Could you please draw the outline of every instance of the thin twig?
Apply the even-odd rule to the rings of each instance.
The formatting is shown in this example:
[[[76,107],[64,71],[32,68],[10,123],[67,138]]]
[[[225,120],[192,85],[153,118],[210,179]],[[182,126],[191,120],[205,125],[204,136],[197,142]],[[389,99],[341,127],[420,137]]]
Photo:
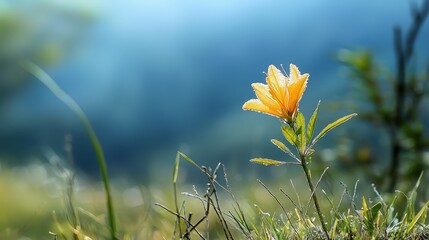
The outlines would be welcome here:
[[[244,222],[245,228],[246,226],[247,231],[250,231],[250,227],[248,225],[243,211],[234,194],[233,194],[230,186],[229,183],[227,172],[225,167],[223,163],[222,165],[224,174],[225,184],[226,182],[226,188],[228,193],[231,197],[235,203],[235,204],[237,207],[239,213],[243,222]]]
[[[225,219],[221,210],[217,193],[215,186],[213,181],[211,181],[214,191],[213,194],[215,198],[215,203],[216,203],[215,205],[213,201],[210,197],[209,200],[210,201],[211,201],[214,207],[215,212],[220,220],[223,227],[224,232],[227,239],[231,239],[233,238],[228,225]],[[209,177],[208,175],[210,181],[211,180],[212,180],[211,176]]]
[[[160,207],[165,210],[171,214],[175,215],[177,218],[181,218],[182,219],[188,224],[193,227],[195,227],[192,223],[188,221],[188,219],[179,214],[178,214],[175,212],[171,210],[165,206],[159,203],[155,203],[156,206]],[[207,239],[196,229],[194,229],[197,234],[203,239]]]
[[[316,184],[307,203],[306,211],[305,213],[307,216],[307,212],[311,202],[311,200],[314,196],[316,190],[327,170],[330,168],[328,167],[326,167],[319,178],[319,179]]]
[[[227,223],[220,208],[217,196],[217,194],[214,194],[215,198],[216,204],[215,203],[211,197],[209,200],[214,207],[215,208],[213,208],[221,223],[223,227],[222,228],[224,232],[226,239],[233,239],[232,234],[230,231]]]
[[[344,197],[345,196],[347,192],[347,188],[346,187],[343,191],[343,193],[342,193],[339,201],[337,207],[337,209],[339,209],[343,201]]]
[[[301,217],[304,221],[303,221],[306,226],[308,226],[308,224],[306,220],[305,222],[306,218],[306,217],[303,212],[301,208],[297,206],[297,205],[286,192],[282,189],[279,190],[291,201],[291,202],[297,210]]]
[[[263,182],[258,179],[257,178],[258,183],[260,183],[268,192],[276,201],[281,207],[287,218],[290,224],[294,231],[297,235],[298,237],[299,235],[290,218],[284,207],[279,200],[274,194]]]
[[[226,215],[229,217],[233,219],[233,220],[238,226],[242,232],[243,233],[244,233],[247,239],[254,239],[251,236],[251,234],[249,230],[249,228],[248,230],[246,225],[246,230],[243,226],[243,224],[241,224],[240,220],[235,216],[234,215],[231,211],[228,211],[229,215]]]
[[[187,228],[187,232],[183,235],[183,238],[188,238],[190,237],[190,233],[195,230],[197,232],[199,231],[195,228],[197,227],[207,218],[209,214],[210,204],[208,200],[207,201],[207,207],[205,208],[206,210],[202,218],[188,229]]]
[[[296,195],[299,206],[300,209],[303,210],[303,206],[302,208],[300,197],[293,183],[292,179],[290,179],[290,182],[293,189]]]

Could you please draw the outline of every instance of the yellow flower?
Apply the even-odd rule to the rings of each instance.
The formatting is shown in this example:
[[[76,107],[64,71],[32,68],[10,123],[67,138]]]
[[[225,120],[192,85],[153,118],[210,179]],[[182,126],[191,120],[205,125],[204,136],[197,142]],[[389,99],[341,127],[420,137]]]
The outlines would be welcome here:
[[[298,109],[299,102],[305,90],[309,74],[305,74],[301,75],[298,69],[294,64],[290,64],[290,74],[289,78],[283,75],[281,71],[271,64],[268,68],[268,71],[266,79],[267,84],[257,83],[253,83],[252,86],[258,99],[252,99],[243,104],[243,110],[251,110],[271,115],[282,119],[288,122],[292,122]]]

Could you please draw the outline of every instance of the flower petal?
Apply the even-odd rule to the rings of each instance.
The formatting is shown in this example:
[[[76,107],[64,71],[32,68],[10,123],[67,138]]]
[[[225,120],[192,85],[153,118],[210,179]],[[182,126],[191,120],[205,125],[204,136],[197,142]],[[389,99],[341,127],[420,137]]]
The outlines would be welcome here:
[[[309,79],[309,74],[300,75],[298,68],[295,65],[291,64],[291,67],[290,80],[288,84],[288,90],[290,98],[289,97],[288,111],[290,114],[294,114],[297,110],[299,102],[306,88],[308,77]]]
[[[288,98],[287,93],[288,95],[287,88],[287,83],[288,79],[282,74],[280,70],[275,67],[274,65],[270,65],[268,69],[266,80],[272,96],[276,100],[282,105],[283,105],[284,107],[287,102]]]
[[[269,90],[269,88],[266,84],[258,83],[253,83],[252,86],[256,94],[256,95],[261,102],[269,108],[273,109],[273,110],[281,112],[281,107],[279,103],[273,98]]]
[[[244,103],[243,108],[242,106],[243,110],[250,110],[263,113],[277,117],[278,117],[282,118],[283,116],[279,113],[274,110],[269,108],[265,105],[258,99],[252,99]]]
[[[290,64],[290,75],[289,82],[293,82],[297,81],[300,75],[300,74],[299,70],[296,65],[292,64]]]

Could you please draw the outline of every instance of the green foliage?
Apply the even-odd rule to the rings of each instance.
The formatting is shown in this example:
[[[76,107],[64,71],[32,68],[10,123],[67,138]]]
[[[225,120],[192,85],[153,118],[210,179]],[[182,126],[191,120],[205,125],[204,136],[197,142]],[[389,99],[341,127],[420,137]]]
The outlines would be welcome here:
[[[330,239],[426,239],[429,235],[429,231],[427,215],[429,210],[429,201],[418,208],[417,213],[413,212],[416,206],[415,197],[416,191],[420,183],[418,181],[414,188],[407,196],[399,191],[389,203],[374,189],[376,201],[369,196],[361,196],[361,208],[357,209],[354,200],[357,192],[350,196],[349,207],[344,199],[348,192],[346,188],[340,199],[332,199],[326,195],[330,208],[330,228],[327,229]],[[287,209],[283,200],[275,195],[270,189],[260,182],[267,193],[257,193],[264,195],[262,205],[256,203],[253,211],[238,211],[242,203],[235,200],[231,203],[235,205],[235,211],[231,212],[224,208],[217,208],[216,216],[224,216],[233,220],[228,222],[221,228],[230,229],[238,229],[239,233],[232,234],[230,239],[268,240],[299,239],[326,239],[321,227],[317,225],[314,217],[310,213],[305,199],[303,204],[298,196],[294,200],[286,191],[280,190],[291,204]],[[396,199],[404,197],[410,207],[401,212],[395,210],[400,204]],[[264,208],[272,207],[275,203],[282,212],[267,212]],[[228,194],[232,193],[230,188],[222,187]],[[215,176],[215,171],[211,171],[210,176]],[[213,208],[221,205],[213,204]],[[199,170],[206,168],[199,166]],[[208,233],[200,235],[209,236]],[[220,184],[217,180],[213,183]],[[208,198],[207,193],[203,198]],[[248,199],[246,201],[256,201]],[[195,161],[191,160],[193,165]]]
[[[429,235],[429,229],[426,217],[428,212],[429,202],[424,205],[416,215],[408,210],[403,213],[394,212],[396,199],[402,193],[398,193],[390,205],[387,205],[385,201],[381,198],[376,202],[370,204],[365,196],[362,196],[362,210],[350,211],[355,208],[353,200],[352,205],[345,211],[338,210],[342,202],[341,198],[337,207],[331,201],[331,227],[328,231],[331,239],[426,239]],[[293,218],[296,231],[291,229],[279,236],[271,233],[277,233],[287,228],[288,223],[277,217],[271,216],[266,212],[261,220],[270,224],[263,223],[259,225],[260,230],[256,231],[258,235],[257,239],[322,239],[323,236],[309,216],[302,215],[304,210],[295,208]],[[411,193],[408,197],[408,203],[411,204]],[[413,218],[405,217],[408,215],[413,215]],[[403,215],[403,218],[398,218],[397,215]]]
[[[357,115],[356,113],[350,114],[339,119],[329,124],[312,140],[310,139],[312,138],[316,122],[320,104],[320,100],[309,121],[307,127],[306,125],[305,118],[301,112],[297,112],[295,121],[288,125],[282,125],[281,128],[283,135],[288,142],[297,149],[298,152],[301,157],[305,157],[312,153],[314,145],[330,131]],[[301,162],[301,159],[296,156],[284,143],[275,139],[272,139],[271,142],[280,149],[291,157],[298,162]],[[275,160],[263,158],[255,158],[249,161],[267,166],[272,165],[278,166],[284,164],[288,162],[286,162]]]
[[[198,237],[202,239],[206,239],[204,234],[199,230],[208,220],[210,212],[215,212],[216,215],[224,235],[225,239],[234,239],[230,229],[229,224],[226,220],[226,216],[232,218],[238,225],[243,232],[243,234],[247,236],[249,231],[244,214],[240,206],[236,201],[234,196],[229,188],[228,181],[224,169],[224,175],[226,183],[226,186],[222,185],[217,179],[218,172],[221,166],[220,162],[215,169],[212,169],[197,165],[193,160],[186,155],[178,151],[173,176],[174,174],[173,180],[177,180],[179,162],[181,157],[205,174],[207,178],[207,189],[204,195],[202,197],[194,187],[194,193],[187,193],[185,194],[196,199],[200,202],[203,209],[202,216],[196,220],[192,219],[193,213],[191,212],[188,213],[184,201],[179,205],[179,198],[177,195],[177,189],[176,182],[173,182],[174,190],[174,200],[175,210],[170,210],[168,207],[158,203],[156,205],[160,207],[175,216],[175,220],[173,232],[173,239],[191,239],[192,236]],[[226,191],[232,198],[235,202],[234,210],[237,216],[233,216],[231,212],[225,212],[221,209],[218,194],[218,187]]]
[[[105,238],[140,239],[167,239],[169,234],[174,239],[207,239],[215,237],[229,240],[236,239],[263,240],[289,239],[429,239],[428,215],[429,201],[423,203],[417,200],[417,190],[421,182],[422,173],[413,189],[407,194],[398,191],[390,201],[385,199],[375,189],[376,201],[368,195],[361,196],[361,208],[357,209],[355,201],[356,191],[351,198],[346,188],[339,200],[337,196],[331,197],[322,189],[326,198],[323,202],[318,199],[316,191],[327,169],[322,173],[317,183],[313,184],[310,166],[314,145],[330,131],[354,117],[355,113],[343,117],[329,124],[314,138],[314,132],[320,104],[319,102],[307,124],[302,112],[297,112],[294,120],[280,127],[287,142],[297,150],[295,154],[282,142],[272,138],[272,143],[296,161],[290,162],[281,161],[265,158],[252,158],[251,162],[267,166],[292,165],[302,166],[310,191],[308,198],[304,197],[301,185],[298,192],[291,181],[296,198],[292,198],[287,191],[280,190],[284,197],[280,198],[264,184],[258,180],[265,192],[258,191],[252,197],[239,202],[231,189],[225,168],[220,162],[214,169],[200,165],[183,153],[178,152],[175,160],[172,179],[173,187],[173,197],[165,193],[161,199],[165,204],[156,203],[156,210],[151,203],[144,213],[162,210],[164,214],[155,213],[155,217],[143,217],[151,224],[142,226],[140,221],[121,221],[122,226],[134,225],[135,228],[148,233],[134,235],[126,230],[121,234],[117,232],[109,181],[102,148],[85,114],[73,99],[64,92],[50,77],[34,64],[25,61],[22,66],[33,74],[44,84],[79,117],[93,145],[102,175],[106,195],[102,198],[92,198],[107,202],[107,224],[102,214],[96,214],[82,207],[77,207],[77,198],[74,194],[74,175],[63,175],[68,186],[63,198],[65,217],[59,217],[55,213],[53,223],[47,228],[56,230],[44,234],[51,234],[54,239],[101,239]],[[386,125],[392,124],[400,129],[395,137],[404,135],[421,152],[425,147],[422,135],[423,128],[416,119],[417,112],[410,106],[401,114],[396,113],[388,105],[378,88],[378,76],[370,51],[355,55],[349,52],[343,52],[340,58],[345,62],[354,67],[354,76],[363,79],[369,93],[369,97],[379,114],[372,117]],[[181,158],[201,172],[206,178],[205,192],[201,195],[196,186],[192,186],[192,192],[183,192],[180,198],[178,191],[178,182]],[[415,74],[405,88],[418,86]],[[245,187],[239,186],[241,191],[258,188],[253,183]],[[412,118],[413,125],[406,124],[401,115]],[[405,198],[406,207],[401,210],[399,199]],[[0,232],[0,237],[18,238],[18,235],[5,235]],[[349,195],[350,206],[343,202],[345,195]],[[415,103],[418,99],[412,94],[410,103]],[[316,221],[314,210],[319,218],[320,223]],[[10,195],[1,193],[9,201]],[[263,210],[268,207],[275,212]],[[258,197],[264,205],[257,203]],[[132,209],[125,213],[136,212]],[[312,200],[315,206],[309,206]],[[4,181],[0,178],[0,186]],[[158,196],[160,190],[156,188]],[[330,216],[324,215],[328,211]],[[174,206],[171,210],[168,205]],[[3,197],[0,202],[5,201]]]
[[[307,129],[307,138],[308,140],[312,139],[314,131],[315,124],[317,117],[319,109],[320,103],[320,101],[319,101],[316,108],[313,113],[308,124]]]
[[[273,166],[278,166],[286,164],[292,164],[290,165],[296,164],[294,165],[299,165],[299,163],[297,162],[287,162],[275,160],[270,159],[266,158],[254,158],[250,160],[250,162],[255,163],[261,164],[266,166],[275,165]]]
[[[286,125],[282,125],[281,128],[283,134],[285,138],[291,145],[296,146],[298,143],[298,139],[296,134],[292,128]]]
[[[306,131],[305,128],[305,118],[301,112],[298,112],[297,114],[296,121],[297,129],[296,133],[299,137],[299,146],[297,146],[300,152],[304,152],[307,145]]]
[[[311,138],[313,134],[318,112],[320,100],[312,116],[311,117],[307,127],[306,126],[305,118],[302,113],[298,111],[294,120],[286,123],[289,125],[282,125],[281,128],[283,135],[290,144],[295,147],[299,155],[299,158],[294,155],[283,143],[277,140],[271,140],[273,144],[280,148],[281,150],[289,155],[297,161],[291,163],[275,160],[264,158],[254,158],[249,161],[260,164],[267,166],[278,166],[288,164],[293,164],[302,166],[302,168],[305,174],[313,202],[326,238],[330,240],[330,238],[322,212],[319,203],[319,201],[315,192],[318,184],[314,187],[311,177],[311,171],[309,167],[311,160],[310,156],[313,152],[313,146],[328,132],[357,115],[354,113],[343,117],[329,124],[311,141]]]
[[[415,56],[417,39],[429,14],[429,1],[421,1],[420,5],[413,5],[411,13],[412,19],[410,26],[404,32],[400,26],[395,26],[393,33],[395,60],[395,69],[390,71],[382,68],[377,62],[373,53],[369,49],[350,51],[352,50],[340,50],[337,57],[339,61],[345,64],[349,71],[349,77],[356,80],[360,88],[358,92],[363,99],[359,112],[363,119],[369,122],[375,123],[377,128],[383,127],[388,134],[389,142],[388,149],[390,153],[384,155],[390,155],[389,165],[379,177],[374,174],[372,181],[386,185],[386,191],[393,192],[399,187],[409,188],[421,171],[425,171],[428,167],[424,162],[423,154],[429,149],[429,141],[423,129],[425,112],[426,108],[424,102],[427,98],[429,90],[428,63],[420,64]]]
[[[298,162],[300,161],[299,158],[297,158],[287,146],[283,143],[282,142],[275,139],[271,139],[271,142],[284,152],[286,153],[294,159],[298,161]]]
[[[79,227],[75,229],[70,221],[71,217],[67,206],[59,204],[68,202],[70,195],[65,194],[60,197],[47,197],[47,193],[54,191],[51,185],[41,187],[45,182],[67,184],[67,176],[48,172],[41,178],[35,178],[35,174],[47,167],[34,165],[20,171],[2,166],[0,170],[0,213],[0,239],[19,239],[25,237],[36,239],[54,239],[54,235],[59,239],[74,239],[74,232],[79,239],[109,239],[109,228],[103,217],[103,203],[105,199],[99,197],[102,190],[99,183],[80,183],[78,194],[71,199],[78,213]],[[278,202],[263,188],[253,183],[232,183],[232,188],[237,187],[235,191],[225,186],[216,189],[219,202],[219,207],[233,235],[233,239],[265,240],[278,239],[323,239],[324,235],[312,214],[312,210],[306,210],[307,197],[303,193],[302,185],[298,186],[298,196],[289,196],[293,187],[280,184],[287,189],[279,191],[284,195],[276,197],[285,209],[284,213]],[[370,195],[358,196],[360,208],[354,207],[353,197],[346,201],[347,197],[334,196],[321,204],[331,214],[327,216],[330,223],[328,230],[331,239],[426,239],[429,235],[429,221],[428,216],[429,202],[424,203],[412,200],[413,190],[406,195],[399,192],[389,201],[378,195],[374,198]],[[174,206],[171,188],[164,186],[152,186],[152,191],[146,193],[145,203],[140,207],[128,207],[118,198],[117,205],[118,219],[122,232],[118,234],[120,239],[172,239],[171,235],[178,226],[174,225],[176,216],[154,205],[150,198],[169,206]],[[202,205],[195,192],[198,186],[206,187],[204,182],[195,182],[196,186],[178,186],[191,193],[180,194],[184,201],[178,199],[180,211],[193,215],[192,222],[196,223],[201,215],[205,213],[205,205]],[[207,218],[197,227],[201,234],[210,239],[223,239],[223,228],[212,205]],[[131,186],[113,184],[113,192],[118,193]],[[406,199],[407,204],[414,207],[400,210],[399,198]],[[183,174],[177,170],[177,182]],[[203,239],[196,235],[192,235],[190,239]],[[230,193],[240,196],[232,200]],[[198,196],[204,199],[205,191]],[[187,165],[178,165],[181,169]],[[363,198],[367,202],[364,208]],[[51,210],[55,210],[54,218]],[[201,170],[191,165],[193,169]],[[213,194],[211,200],[215,199]]]
[[[285,164],[286,162],[274,160],[266,158],[254,158],[250,160],[250,162],[255,163],[261,164],[267,166],[272,165],[277,166]]]
[[[32,60],[44,66],[55,64],[59,62],[70,52],[74,51],[78,39],[81,34],[85,32],[94,21],[95,9],[90,9],[87,4],[81,4],[85,1],[74,1],[67,4],[60,4],[47,0],[39,0],[30,7],[25,3],[18,1],[1,1],[0,6],[0,85],[0,108],[11,97],[21,91],[30,84],[29,74],[23,71],[19,65],[19,61],[23,58]],[[66,33],[59,28],[53,28],[46,22],[53,22],[65,20],[66,18],[69,23]]]

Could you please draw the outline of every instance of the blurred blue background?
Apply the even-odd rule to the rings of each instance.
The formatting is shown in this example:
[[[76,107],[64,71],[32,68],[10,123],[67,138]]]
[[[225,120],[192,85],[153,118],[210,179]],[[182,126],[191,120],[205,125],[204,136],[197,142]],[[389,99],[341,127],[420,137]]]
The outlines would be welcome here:
[[[80,171],[98,176],[97,164],[90,144],[77,118],[39,82],[21,69],[18,64],[20,59],[27,58],[40,65],[77,101],[88,116],[103,145],[111,175],[132,177],[146,182],[161,181],[171,174],[176,152],[182,151],[201,164],[213,166],[222,160],[237,176],[262,169],[247,162],[253,157],[282,158],[281,153],[268,141],[272,138],[281,139],[280,122],[276,119],[265,115],[241,111],[242,103],[255,96],[250,84],[254,82],[265,82],[264,74],[269,64],[289,66],[290,62],[296,64],[302,73],[310,73],[308,86],[300,105],[301,111],[308,117],[321,98],[322,108],[318,129],[343,114],[351,112],[346,105],[354,100],[353,83],[346,77],[334,55],[340,49],[371,48],[386,67],[393,69],[394,59],[392,31],[395,24],[406,28],[410,22],[409,6],[417,1],[380,1],[366,0],[340,1],[139,1],[30,1],[19,0],[0,2],[0,74],[1,78],[0,107],[0,157],[2,162],[14,165],[24,164],[35,159],[44,162],[46,148],[64,156],[64,135],[72,134],[74,161]],[[426,26],[416,45],[422,52],[428,52],[427,44],[421,44],[429,35]],[[339,129],[337,135],[351,130],[350,126]]]

